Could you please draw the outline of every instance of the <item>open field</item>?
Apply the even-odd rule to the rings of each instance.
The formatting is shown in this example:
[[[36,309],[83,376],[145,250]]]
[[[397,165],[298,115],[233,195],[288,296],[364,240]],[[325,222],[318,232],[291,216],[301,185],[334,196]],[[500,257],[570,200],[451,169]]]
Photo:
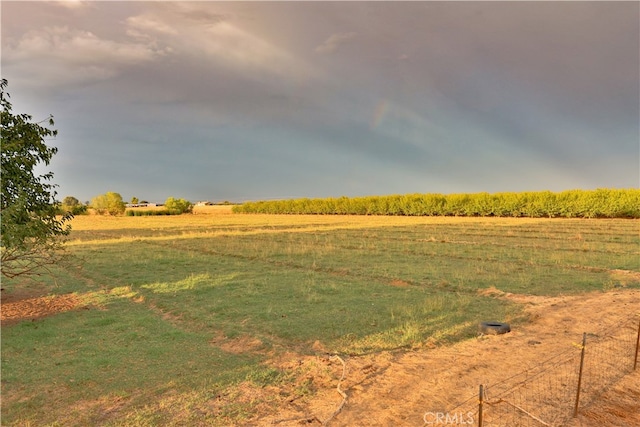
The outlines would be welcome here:
[[[357,419],[377,413],[381,425],[402,425],[400,413],[389,409],[390,402],[420,406],[419,394],[408,400],[391,392],[412,374],[403,360],[416,364],[428,355],[447,371],[451,349],[473,345],[478,321],[507,320],[516,329],[531,330],[537,315],[532,307],[551,311],[550,300],[563,307],[562,316],[611,312],[610,316],[627,316],[637,309],[640,283],[639,220],[255,215],[232,214],[229,207],[195,210],[196,215],[165,217],[119,217],[81,216],[74,219],[68,248],[77,264],[58,270],[56,280],[44,279],[40,284],[3,280],[2,306],[2,425],[199,425],[262,424],[313,413],[318,420],[326,419],[341,402],[334,389],[342,368],[330,353],[349,360],[352,375],[342,388],[352,387],[352,401],[334,421],[338,425],[358,425]],[[403,373],[395,382],[388,375],[395,371]],[[500,346],[499,341],[485,341],[478,344]],[[387,393],[386,408],[380,392]]]

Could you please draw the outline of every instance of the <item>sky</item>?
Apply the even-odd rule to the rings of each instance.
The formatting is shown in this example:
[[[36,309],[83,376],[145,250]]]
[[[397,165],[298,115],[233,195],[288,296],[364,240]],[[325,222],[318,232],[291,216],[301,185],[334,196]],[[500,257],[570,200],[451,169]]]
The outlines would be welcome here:
[[[70,195],[84,201],[109,191],[158,203],[169,197],[212,202],[419,193],[460,193],[640,187],[640,2],[223,2],[1,1],[1,74],[7,81],[14,113],[29,113],[37,122],[53,115],[58,136],[47,142],[60,150],[43,172],[53,171],[59,199]]]

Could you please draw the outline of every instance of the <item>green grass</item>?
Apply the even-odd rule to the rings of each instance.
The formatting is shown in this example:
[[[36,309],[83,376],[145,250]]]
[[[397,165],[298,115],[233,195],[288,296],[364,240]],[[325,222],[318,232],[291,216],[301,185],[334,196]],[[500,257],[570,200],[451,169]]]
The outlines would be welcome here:
[[[171,217],[100,218],[82,217],[75,219],[69,249],[82,263],[82,268],[59,271],[55,284],[46,278],[41,281],[53,294],[78,293],[89,307],[2,327],[2,425],[227,425],[251,418],[257,409],[275,402],[242,398],[243,383],[259,388],[288,383],[294,374],[269,365],[271,356],[285,353],[316,354],[318,341],[326,352],[350,355],[449,343],[474,336],[478,322],[485,320],[525,321],[519,305],[478,292],[493,287],[505,292],[553,296],[609,289],[617,283],[636,288],[639,282],[615,274],[615,269],[639,272],[640,238],[637,220],[586,220],[322,217],[247,216],[226,214]],[[20,282],[4,281],[5,293],[20,292]]]

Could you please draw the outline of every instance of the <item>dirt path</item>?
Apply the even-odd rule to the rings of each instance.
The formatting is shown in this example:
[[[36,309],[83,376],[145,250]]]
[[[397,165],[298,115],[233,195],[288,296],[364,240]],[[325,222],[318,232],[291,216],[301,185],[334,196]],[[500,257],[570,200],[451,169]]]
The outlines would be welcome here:
[[[330,419],[330,426],[421,426],[435,424],[437,413],[448,413],[457,405],[477,395],[479,384],[496,384],[528,368],[533,369],[541,362],[556,354],[570,350],[579,344],[583,332],[601,332],[605,325],[615,325],[635,314],[640,314],[640,290],[615,290],[578,296],[540,297],[505,294],[494,289],[496,296],[525,304],[532,321],[506,335],[485,336],[448,347],[404,352],[393,354],[387,353],[346,359],[345,376],[340,388],[346,393],[347,401],[338,415],[331,416],[344,400],[335,388],[343,370],[341,364],[327,359],[317,362],[333,372],[333,388],[326,388],[329,382],[324,376],[315,398],[305,402],[284,403],[279,414],[256,420],[256,425],[285,425],[318,424]],[[600,399],[583,409],[576,426],[587,427],[607,425],[639,425],[637,415],[640,411],[640,382],[637,372],[625,378]],[[461,415],[461,421],[469,421]]]

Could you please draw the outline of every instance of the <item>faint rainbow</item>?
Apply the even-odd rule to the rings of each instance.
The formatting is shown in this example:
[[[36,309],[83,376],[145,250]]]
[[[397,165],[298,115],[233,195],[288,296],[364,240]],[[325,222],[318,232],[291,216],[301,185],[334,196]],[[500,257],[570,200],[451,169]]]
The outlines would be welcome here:
[[[384,118],[389,108],[387,99],[382,98],[377,104],[374,110],[370,126],[372,130],[376,129],[380,124]]]

